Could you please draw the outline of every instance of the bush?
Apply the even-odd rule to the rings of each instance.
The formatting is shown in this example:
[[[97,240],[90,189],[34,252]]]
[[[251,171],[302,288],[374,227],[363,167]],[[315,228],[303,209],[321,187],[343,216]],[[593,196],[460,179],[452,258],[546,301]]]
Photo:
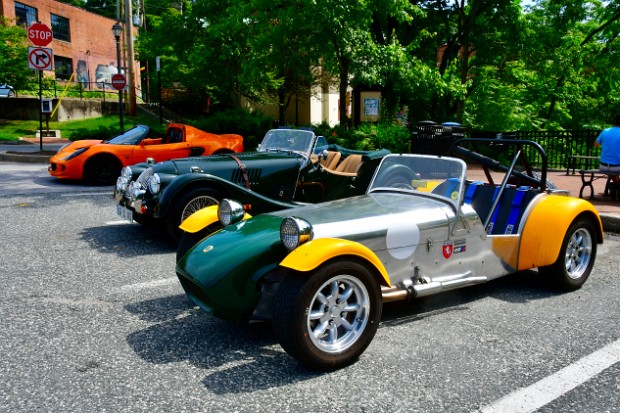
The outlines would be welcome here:
[[[405,153],[409,152],[411,133],[409,129],[403,125],[379,123],[377,124],[365,123],[360,125],[355,129],[348,129],[339,125],[332,127],[325,123],[314,126],[315,133],[325,136],[329,143],[335,143],[349,149],[366,150],[370,150],[387,149],[394,153]]]
[[[85,140],[89,139],[96,140],[107,140],[120,133],[121,132],[119,127],[112,127],[100,126],[96,129],[91,129],[81,128],[76,130],[72,132],[69,138],[72,141]]]
[[[204,118],[192,122],[193,126],[208,132],[219,134],[228,134],[232,133],[244,136],[244,146],[246,151],[253,151],[262,140],[267,131],[272,128],[273,119],[260,113],[256,112],[252,113],[241,109],[236,109],[219,112],[216,112]]]

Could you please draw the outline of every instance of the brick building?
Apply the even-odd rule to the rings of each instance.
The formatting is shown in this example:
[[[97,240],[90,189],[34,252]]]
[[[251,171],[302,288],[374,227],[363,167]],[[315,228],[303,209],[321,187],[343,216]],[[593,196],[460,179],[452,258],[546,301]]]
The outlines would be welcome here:
[[[73,73],[75,82],[80,82],[87,88],[97,87],[96,83],[105,81],[109,83],[113,74],[117,73],[116,41],[112,31],[112,27],[116,21],[93,13],[80,8],[53,0],[0,0],[0,15],[13,20],[16,24],[28,26],[34,22],[40,22],[51,28],[53,33],[53,41],[46,47],[52,49],[54,60],[54,71],[45,72],[46,75],[51,76],[58,80],[68,80]],[[136,70],[134,84],[140,90],[140,73]],[[137,61],[133,67],[139,67]],[[121,48],[124,43],[121,37]]]

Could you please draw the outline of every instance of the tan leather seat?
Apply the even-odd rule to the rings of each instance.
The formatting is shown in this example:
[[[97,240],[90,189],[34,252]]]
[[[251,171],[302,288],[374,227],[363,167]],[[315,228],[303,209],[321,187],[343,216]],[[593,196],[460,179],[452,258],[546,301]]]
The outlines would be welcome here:
[[[321,160],[321,164],[324,168],[331,169],[335,169],[337,165],[341,158],[341,154],[340,152],[332,151],[327,151],[328,155],[326,159]]]
[[[359,168],[362,163],[362,155],[352,154],[347,157],[337,166],[335,170],[336,172],[353,173],[357,173]]]

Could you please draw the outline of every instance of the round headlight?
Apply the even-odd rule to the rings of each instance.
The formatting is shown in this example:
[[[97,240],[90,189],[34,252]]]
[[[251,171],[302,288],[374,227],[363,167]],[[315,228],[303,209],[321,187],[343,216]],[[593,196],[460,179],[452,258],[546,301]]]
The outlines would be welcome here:
[[[300,218],[294,217],[287,217],[282,221],[280,229],[280,237],[282,243],[287,250],[292,251],[305,242],[310,241],[313,237],[313,232],[312,225],[308,222]]]
[[[128,181],[131,180],[132,174],[132,172],[131,167],[127,166],[126,166],[122,168],[120,176],[127,179]]]
[[[148,185],[149,189],[152,194],[156,194],[160,191],[161,185],[160,176],[156,173],[149,178]]]
[[[117,178],[116,185],[116,191],[119,192],[123,192],[127,189],[129,182],[129,181],[126,177],[122,176],[120,176]]]
[[[243,205],[235,201],[227,199],[223,199],[219,205],[218,210],[218,217],[222,225],[225,226],[235,223],[241,220],[245,214],[243,207]]]

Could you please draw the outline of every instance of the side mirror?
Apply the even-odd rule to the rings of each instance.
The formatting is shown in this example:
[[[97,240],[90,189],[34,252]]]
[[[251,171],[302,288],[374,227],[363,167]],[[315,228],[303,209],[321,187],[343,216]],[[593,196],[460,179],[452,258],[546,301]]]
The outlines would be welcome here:
[[[147,139],[143,139],[140,144],[141,146],[152,145],[161,144],[162,140],[161,138],[151,139],[153,138],[145,138]]]
[[[327,150],[323,150],[320,155],[320,159],[322,160],[326,160],[328,157],[328,152]]]

